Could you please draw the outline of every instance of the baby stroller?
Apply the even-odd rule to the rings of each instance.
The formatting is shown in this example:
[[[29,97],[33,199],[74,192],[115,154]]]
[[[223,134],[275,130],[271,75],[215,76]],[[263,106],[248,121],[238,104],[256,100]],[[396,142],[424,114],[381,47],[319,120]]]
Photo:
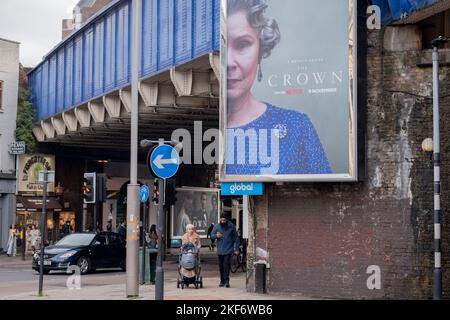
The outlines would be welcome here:
[[[189,287],[190,283],[194,285],[196,289],[203,288],[203,280],[201,275],[200,259],[199,254],[199,250],[194,244],[190,243],[185,243],[181,248],[179,258],[179,263],[178,267],[179,277],[177,281],[177,288]]]

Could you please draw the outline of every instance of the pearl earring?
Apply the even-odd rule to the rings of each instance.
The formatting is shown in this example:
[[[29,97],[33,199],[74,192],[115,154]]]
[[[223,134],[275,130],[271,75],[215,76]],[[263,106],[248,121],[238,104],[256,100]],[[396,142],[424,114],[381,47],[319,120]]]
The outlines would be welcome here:
[[[258,81],[261,82],[263,77],[261,65],[261,63],[259,63],[258,68]]]

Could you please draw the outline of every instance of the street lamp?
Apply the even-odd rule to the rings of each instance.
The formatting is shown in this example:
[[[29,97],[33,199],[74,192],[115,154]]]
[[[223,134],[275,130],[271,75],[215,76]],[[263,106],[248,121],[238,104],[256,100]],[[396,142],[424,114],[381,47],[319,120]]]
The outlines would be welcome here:
[[[434,228],[435,250],[434,268],[433,287],[433,300],[440,300],[442,297],[442,281],[441,258],[441,219],[440,196],[441,185],[440,174],[440,167],[441,163],[440,152],[440,126],[439,103],[440,96],[439,89],[439,47],[448,42],[447,38],[440,36],[432,41],[433,51],[432,57],[433,67],[433,137],[434,167]]]
[[[135,297],[139,296],[139,267],[138,263],[139,245],[138,241],[139,237],[139,215],[140,211],[139,194],[139,187],[137,179],[138,175],[138,131],[139,109],[139,95],[138,91],[139,77],[139,51],[140,49],[139,42],[141,7],[141,0],[132,0],[132,15],[131,52],[131,113],[130,142],[130,182],[127,188],[127,212],[126,271],[127,275],[126,286],[126,293],[127,297]]]
[[[432,153],[433,151],[433,139],[431,138],[427,138],[423,140],[422,145],[422,151],[426,153]]]

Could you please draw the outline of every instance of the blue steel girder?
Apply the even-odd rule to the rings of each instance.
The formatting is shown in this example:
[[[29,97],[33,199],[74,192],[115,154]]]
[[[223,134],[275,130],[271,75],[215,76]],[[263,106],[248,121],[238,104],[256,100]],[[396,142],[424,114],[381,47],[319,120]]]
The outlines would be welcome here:
[[[130,54],[131,42],[131,0],[116,0],[90,19],[81,29],[76,31],[50,51],[43,61],[29,73],[30,93],[30,100],[37,110],[38,121],[43,120],[126,87],[130,84],[131,68]],[[209,54],[220,50],[220,0],[142,0],[142,8],[140,46],[140,78],[145,79]]]
[[[414,12],[423,9],[436,3],[442,0],[372,0],[372,4],[377,5],[380,7],[382,14],[382,23],[385,25],[400,19],[406,14],[409,15]]]

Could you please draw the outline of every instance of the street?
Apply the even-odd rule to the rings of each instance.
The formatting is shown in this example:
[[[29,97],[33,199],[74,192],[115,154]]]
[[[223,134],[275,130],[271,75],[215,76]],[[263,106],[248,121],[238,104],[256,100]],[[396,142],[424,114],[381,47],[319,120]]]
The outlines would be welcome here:
[[[44,297],[37,297],[39,273],[30,268],[31,260],[28,256],[26,262],[20,257],[9,258],[3,254],[0,258],[0,300],[37,300],[41,299],[60,300],[121,300],[126,299],[125,294],[126,273],[116,269],[100,269],[93,273],[81,277],[81,290],[72,290],[67,287],[67,282],[69,275],[63,272],[52,272],[44,277]],[[204,288],[196,290],[193,286],[183,290],[176,288],[176,282],[178,274],[176,256],[169,256],[165,264],[165,300],[253,300],[284,299],[307,299],[300,296],[285,296],[259,295],[246,292],[245,274],[239,271],[231,276],[231,289],[218,288],[218,272],[214,253],[207,252],[202,262],[202,272],[204,283]],[[154,285],[142,285],[140,289],[140,299],[154,300]]]

